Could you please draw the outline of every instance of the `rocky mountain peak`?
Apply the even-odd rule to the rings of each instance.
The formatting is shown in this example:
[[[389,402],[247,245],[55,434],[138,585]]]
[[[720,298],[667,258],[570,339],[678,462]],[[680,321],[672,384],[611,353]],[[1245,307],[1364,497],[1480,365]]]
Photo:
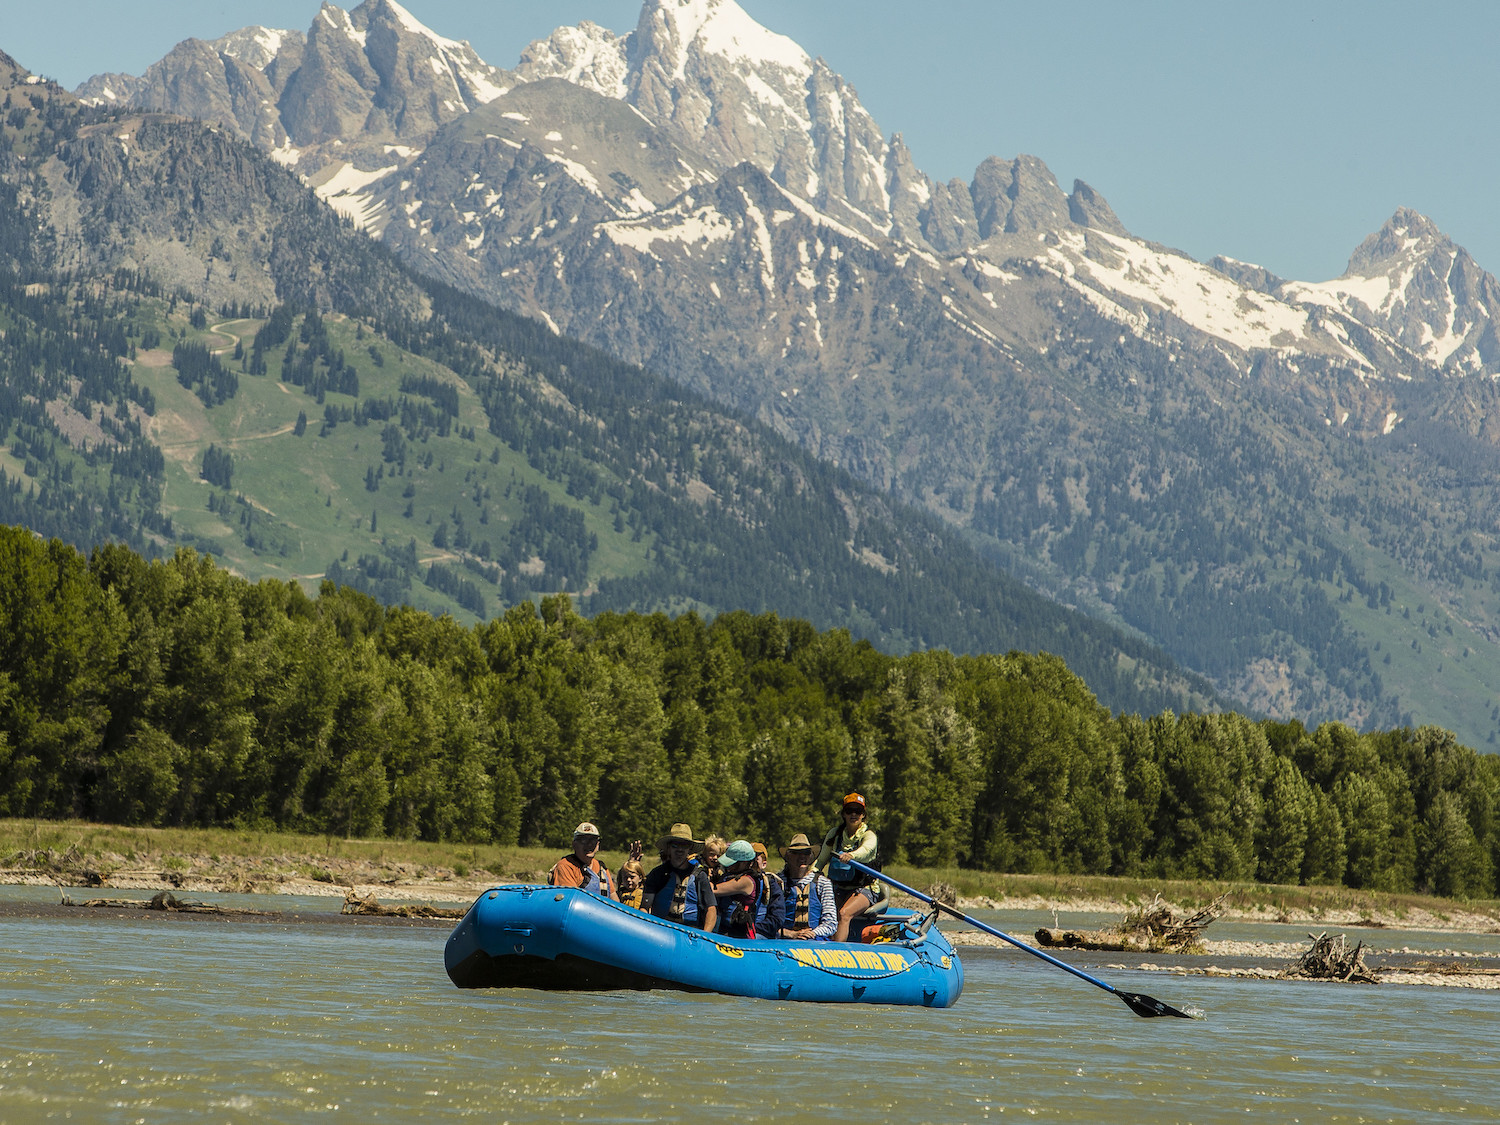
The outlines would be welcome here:
[[[1428,363],[1460,371],[1500,372],[1500,284],[1427,217],[1404,206],[1354,250],[1344,276],[1325,283],[1287,282],[1279,292],[1285,299],[1334,307],[1364,323],[1381,328]]]
[[[95,102],[123,103],[222,123],[261,146],[286,153],[284,159],[306,174],[325,162],[317,147],[337,142],[346,148],[340,156],[368,162],[382,144],[412,145],[429,137],[439,126],[499,96],[515,82],[508,73],[485,62],[467,42],[445,38],[424,25],[394,0],[366,0],[349,12],[324,0],[306,34],[251,25],[210,42],[187,39],[138,79],[125,75],[97,75],[79,87],[79,95]],[[377,145],[362,157],[361,143]]]
[[[1008,162],[991,156],[977,168],[971,189],[979,236],[984,240],[996,234],[1057,229],[1072,220],[1070,204],[1049,168],[1038,158],[1023,154]]]
[[[534,41],[523,52],[515,73],[520,82],[531,82],[549,78],[559,78],[611,98],[622,99],[627,95],[627,46],[630,36],[620,37],[610,30],[586,20],[577,25],[557,28],[547,39]]]
[[[779,69],[804,78],[810,72],[812,59],[792,39],[769,30],[749,16],[734,0],[645,0],[631,47],[642,69],[655,68],[668,75],[674,83],[685,78],[692,63],[714,56],[746,70]]]
[[[257,70],[264,72],[287,45],[294,44],[299,47],[306,41],[301,32],[257,26],[248,26],[211,41],[211,46],[219,53],[236,59]]]
[[[1084,181],[1075,179],[1073,191],[1068,198],[1069,217],[1075,224],[1127,237],[1129,233],[1102,195]]]
[[[1379,230],[1364,240],[1351,256],[1345,275],[1369,276],[1388,271],[1395,262],[1428,255],[1434,251],[1446,252],[1454,247],[1450,239],[1427,217],[1410,208],[1402,207]]]

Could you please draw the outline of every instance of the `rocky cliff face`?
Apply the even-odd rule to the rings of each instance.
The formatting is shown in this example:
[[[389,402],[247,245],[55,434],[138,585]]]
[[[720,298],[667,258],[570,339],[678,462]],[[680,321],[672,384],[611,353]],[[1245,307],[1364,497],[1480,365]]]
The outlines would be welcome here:
[[[349,11],[324,2],[306,34],[249,26],[210,42],[186,40],[137,80],[123,75],[99,75],[80,86],[78,96],[96,104],[122,104],[217,122],[277,154],[279,160],[323,185],[350,168],[353,182],[363,180],[360,174],[392,166],[427,142],[438,127],[499,96],[513,83],[507,73],[483,61],[468,44],[438,36],[393,0],[370,0]]]

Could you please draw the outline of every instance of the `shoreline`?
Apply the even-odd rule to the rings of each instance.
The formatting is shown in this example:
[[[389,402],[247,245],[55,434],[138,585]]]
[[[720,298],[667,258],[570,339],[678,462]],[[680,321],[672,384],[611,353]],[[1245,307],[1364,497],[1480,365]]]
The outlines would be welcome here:
[[[0,886],[47,886],[82,891],[135,890],[344,898],[349,892],[387,902],[467,905],[492,886],[512,884],[544,885],[546,872],[535,870],[472,877],[446,868],[401,863],[382,867],[325,857],[279,856],[271,860],[195,856],[182,857],[184,870],[159,871],[149,867],[113,870],[105,877],[90,871],[53,873],[19,868],[0,868]],[[1500,934],[1500,921],[1494,914],[1457,907],[1444,911],[1409,905],[1399,911],[1368,908],[1315,908],[1260,905],[1247,909],[1225,903],[1218,918],[1221,922],[1460,934]],[[1123,899],[1086,895],[1046,896],[1027,894],[1003,897],[958,895],[956,905],[962,912],[1017,911],[1120,918],[1138,905]],[[1193,912],[1189,905],[1163,899],[1163,904],[1182,916]],[[891,897],[898,905],[920,905],[897,892]],[[319,869],[315,876],[302,873],[310,867]]]
[[[412,871],[405,880],[335,882],[284,874],[271,875],[261,867],[251,879],[244,870],[228,874],[116,871],[106,880],[75,880],[34,872],[0,869],[0,885],[56,888],[59,902],[0,901],[0,924],[11,919],[54,921],[92,918],[134,921],[141,924],[175,924],[184,918],[214,924],[309,925],[336,926],[372,924],[444,931],[456,924],[454,919],[347,913],[337,910],[275,909],[277,896],[344,900],[351,894],[389,904],[466,906],[491,886],[535,879],[461,879],[450,872]],[[1352,911],[1280,912],[1228,910],[1221,920],[1255,923],[1300,923],[1324,929],[1375,925],[1365,944],[1381,983],[1500,991],[1500,954],[1451,949],[1425,950],[1368,941],[1386,933],[1397,941],[1402,933],[1496,934],[1493,917],[1467,912],[1441,916],[1431,911],[1408,911],[1405,917],[1378,921]],[[1306,949],[1305,942],[1224,940],[1204,936],[1200,953],[1122,953],[1118,951],[1070,950],[1072,956],[1113,959],[1107,967],[1178,975],[1321,984],[1343,983],[1285,977],[1284,973]],[[109,900],[111,891],[170,892],[185,902],[194,894],[238,894],[267,899],[263,909],[200,912],[89,904],[91,900]],[[1101,898],[1057,899],[1027,896],[1001,900],[959,897],[958,908],[967,913],[998,910],[1123,916],[1129,905]],[[1014,947],[980,930],[945,930],[956,949],[1020,954]],[[1029,932],[1011,935],[1035,949],[1037,944]],[[897,905],[922,905],[897,894]]]

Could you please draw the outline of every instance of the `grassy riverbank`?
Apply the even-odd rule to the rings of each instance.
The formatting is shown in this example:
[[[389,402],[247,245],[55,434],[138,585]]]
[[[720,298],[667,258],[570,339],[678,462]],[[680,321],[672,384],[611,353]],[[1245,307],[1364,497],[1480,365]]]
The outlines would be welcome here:
[[[0,883],[56,883],[63,886],[176,887],[190,889],[343,894],[349,888],[394,898],[468,899],[495,882],[542,882],[562,850],[380,839],[353,839],[228,829],[153,829],[70,822],[0,820]],[[1350,925],[1362,921],[1398,927],[1473,930],[1500,928],[1500,900],[1465,902],[1413,894],[1391,894],[1321,886],[1311,887],[1074,875],[1025,875],[891,865],[891,877],[923,890],[936,883],[951,884],[968,908],[1041,909],[1117,913],[1160,896],[1183,909],[1201,907],[1223,896],[1227,917]],[[623,852],[601,852],[601,858],[614,869],[625,859]]]

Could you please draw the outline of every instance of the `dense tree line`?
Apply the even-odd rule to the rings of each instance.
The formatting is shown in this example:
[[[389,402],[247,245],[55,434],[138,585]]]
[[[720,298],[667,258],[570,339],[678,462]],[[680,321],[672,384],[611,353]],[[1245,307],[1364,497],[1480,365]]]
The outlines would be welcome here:
[[[315,599],[293,584],[245,582],[189,551],[152,563],[120,546],[99,546],[90,557],[16,527],[0,531],[0,816],[88,817],[137,824],[270,826],[328,833],[562,845],[579,819],[596,819],[612,841],[651,837],[672,821],[771,840],[821,828],[850,787],[869,796],[888,859],[1013,870],[1315,882],[1475,896],[1493,895],[1500,850],[1500,758],[1478,755],[1435,727],[1360,734],[1337,724],[1258,723],[1234,714],[1113,715],[1058,658],[1044,654],[888,656],[846,634],[769,614],[728,613],[707,624],[694,615],[576,614],[562,595],[520,605],[473,629],[326,583]]]

